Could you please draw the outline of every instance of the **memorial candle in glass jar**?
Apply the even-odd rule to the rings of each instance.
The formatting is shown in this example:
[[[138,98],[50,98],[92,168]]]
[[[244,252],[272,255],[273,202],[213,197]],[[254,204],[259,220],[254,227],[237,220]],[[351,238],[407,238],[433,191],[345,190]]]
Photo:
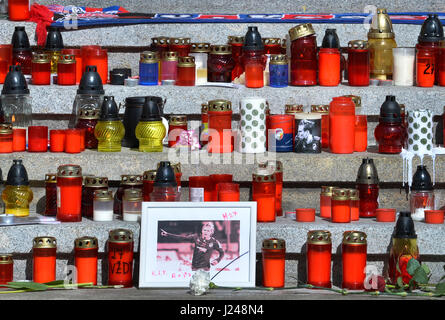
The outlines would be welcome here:
[[[353,290],[363,290],[364,288],[366,261],[367,263],[367,236],[364,232],[358,231],[347,231],[343,233],[342,250],[342,288]]]
[[[281,239],[273,238],[265,239],[262,243],[262,249],[263,285],[265,287],[280,288],[284,287],[285,283],[285,259],[286,247],[285,240]]]
[[[315,31],[310,23],[302,24],[295,26],[289,30],[289,35],[292,42],[291,45],[291,75],[290,84],[294,86],[309,86],[317,84],[317,45]]]
[[[93,221],[113,221],[113,195],[111,190],[100,189],[95,191],[94,190],[93,199]]]
[[[62,165],[58,167],[57,174],[57,220],[64,222],[78,222],[82,220],[81,204],[82,200],[82,170],[80,166],[76,165]]]
[[[321,230],[316,230],[307,232],[306,255],[307,283],[319,287],[331,288],[331,265],[332,247],[331,234],[329,231]]]
[[[257,201],[257,222],[275,222],[276,218],[275,202],[276,200],[276,185],[275,183],[276,179],[274,174],[269,174],[266,173],[262,174],[252,174],[252,201]]]
[[[8,283],[13,281],[13,261],[12,254],[0,254],[0,286]]]
[[[74,250],[74,264],[77,269],[77,283],[93,283],[93,285],[97,285],[97,279],[98,257],[98,239],[95,237],[81,237],[74,240],[75,247]]]
[[[56,279],[56,259],[57,243],[56,238],[44,236],[45,237],[37,237],[33,239],[33,247],[32,251],[33,257],[33,281],[39,283],[45,283],[57,280]]]
[[[48,216],[56,216],[57,214],[57,175],[53,173],[49,173],[45,175],[45,211],[43,215]]]
[[[90,218],[94,217],[93,216],[93,208],[94,192],[98,190],[108,190],[108,177],[102,177],[88,176],[84,178],[84,185],[82,191],[82,216]]]
[[[114,229],[109,232],[109,236],[107,244],[108,260],[108,285],[122,285],[126,288],[132,287],[133,283],[132,279],[133,273],[133,249],[134,245],[133,234],[132,230],[122,229]]]

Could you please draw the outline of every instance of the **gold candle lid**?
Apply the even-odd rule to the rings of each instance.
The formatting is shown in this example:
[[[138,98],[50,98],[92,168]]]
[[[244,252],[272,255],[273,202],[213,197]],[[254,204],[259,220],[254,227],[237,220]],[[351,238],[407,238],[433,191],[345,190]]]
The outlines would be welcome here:
[[[13,264],[13,261],[12,254],[0,254],[0,265],[3,264]]]
[[[303,112],[304,107],[303,105],[293,104],[286,104],[285,107],[285,114],[292,114],[299,113]]]
[[[75,239],[74,244],[75,244],[75,248],[88,249],[93,249],[98,248],[98,239],[95,237],[86,236],[84,237],[83,237]]]
[[[80,166],[78,165],[69,164],[67,165],[62,165],[58,167],[57,173],[57,177],[68,178],[73,178],[82,177],[82,170]]]
[[[215,55],[231,55],[232,53],[232,47],[229,45],[212,45],[210,48],[210,54]]]
[[[326,196],[330,196],[330,198],[333,194],[333,189],[336,187],[332,186],[322,186],[321,189],[321,195]]]
[[[140,175],[121,175],[121,185],[142,185],[142,176]]]
[[[377,8],[377,12],[372,18],[370,29],[368,33],[368,39],[394,39],[395,35],[393,31],[392,23],[386,8]]]
[[[169,44],[170,42],[170,37],[160,36],[158,37],[151,38],[153,44],[160,45],[164,45],[164,46]]]
[[[187,125],[187,116],[185,115],[171,115],[169,119],[169,125]]]
[[[175,37],[171,37],[169,41],[169,44],[172,45],[190,45],[191,43],[191,39],[189,38]]]
[[[76,63],[75,56],[76,55],[68,54],[62,54],[64,55],[60,55],[58,60],[58,64],[72,64]]]
[[[138,189],[126,189],[124,192],[123,199],[124,201],[137,202],[142,201],[143,197],[142,196],[142,191]]]
[[[208,110],[212,112],[221,112],[230,111],[232,110],[232,106],[231,101],[220,99],[218,100],[212,100],[208,102]]]
[[[343,244],[356,245],[366,245],[367,243],[367,237],[366,233],[359,231],[345,231],[343,234],[343,238],[342,242]]]
[[[84,178],[84,185],[85,187],[102,188],[107,187],[108,189],[108,178],[106,177],[101,177],[89,176]]]
[[[41,236],[43,237],[35,237],[33,240],[33,248],[41,249],[42,248],[48,249],[57,247],[57,242],[55,237],[45,236]]]
[[[184,57],[179,57],[178,62],[178,67],[195,67],[195,57],[191,56],[186,56]]]
[[[190,52],[195,53],[206,53],[210,52],[210,47],[211,49],[210,43],[191,43],[191,47]]]
[[[56,183],[57,181],[57,175],[54,173],[49,173],[45,174],[45,182],[48,183]]]
[[[45,53],[33,53],[32,63],[36,63],[41,64],[50,63],[50,58],[49,54]]]
[[[156,177],[157,170],[148,170],[143,173],[143,180],[146,181],[155,181]]]
[[[316,113],[329,113],[329,105],[311,105],[311,112]]]
[[[133,242],[133,233],[131,230],[125,229],[115,229],[109,231],[109,236],[108,241],[114,243],[126,243]]]
[[[342,97],[346,97],[351,98],[351,99],[355,105],[356,108],[360,108],[361,106],[361,98],[360,96],[352,95],[345,95]]]
[[[201,113],[203,114],[207,114],[208,112],[209,106],[208,108],[208,103],[202,103],[201,106]]]
[[[244,36],[228,36],[228,44],[243,44],[244,42]]]
[[[307,233],[307,243],[310,244],[318,244],[316,245],[330,244],[332,243],[331,238],[331,234],[329,231],[325,230],[312,230]]]
[[[255,182],[275,182],[276,180],[275,174],[274,173],[270,174],[263,174],[253,173],[252,176],[252,180]]]
[[[162,60],[167,61],[178,61],[178,53],[174,51],[166,51],[162,53]]]
[[[100,109],[81,108],[79,111],[79,119],[89,119],[93,120],[95,119],[99,119],[100,115]]]
[[[284,239],[272,238],[268,239],[263,240],[262,244],[262,248],[265,249],[284,249],[286,248],[285,241]]]
[[[297,39],[315,34],[315,32],[312,26],[312,24],[308,23],[304,23],[306,24],[301,24],[296,26],[292,28],[288,31],[291,41],[293,41]]]
[[[112,201],[113,199],[113,195],[111,190],[106,190],[100,189],[102,190],[98,190],[94,191],[93,195],[93,199],[97,201]]]
[[[13,125],[10,123],[1,123],[0,126],[0,134],[8,134],[8,135],[13,133]]]
[[[357,189],[347,189],[348,191],[349,196],[350,200],[360,200],[359,195],[359,193]]]
[[[367,49],[369,45],[368,42],[369,41],[361,40],[353,40],[348,42],[348,47],[354,49]]]
[[[260,169],[267,169],[268,167],[272,168],[275,172],[283,172],[283,166],[281,161],[273,161],[269,160],[263,163],[259,163],[258,165]]]
[[[158,52],[150,51],[145,51],[140,54],[140,62],[143,63],[156,63],[159,61],[159,57]]]
[[[333,189],[332,200],[343,201],[350,200],[349,195],[348,189],[336,188]]]
[[[281,38],[262,38],[263,44],[266,45],[277,45],[281,46]]]
[[[270,64],[277,65],[286,65],[288,64],[288,60],[287,55],[283,54],[272,54],[270,57]]]

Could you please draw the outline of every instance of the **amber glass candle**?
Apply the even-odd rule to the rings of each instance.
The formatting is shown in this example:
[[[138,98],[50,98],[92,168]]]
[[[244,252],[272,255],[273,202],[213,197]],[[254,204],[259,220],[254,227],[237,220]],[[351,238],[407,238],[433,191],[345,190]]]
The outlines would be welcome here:
[[[110,230],[107,246],[108,250],[108,285],[122,285],[127,288],[132,286],[133,262],[133,233],[131,230],[123,229]]]
[[[50,130],[50,151],[53,152],[63,152],[65,149],[65,135],[66,130]]]
[[[97,285],[97,278],[98,256],[98,242],[97,238],[93,237],[83,237],[75,239],[74,244],[75,245],[74,252],[75,261],[74,262],[77,269],[77,283],[87,283],[91,282],[95,285]]]
[[[343,233],[342,250],[342,288],[353,290],[364,290],[365,271],[367,256],[367,236],[364,232],[356,231],[347,231]]]
[[[26,129],[17,128],[19,129],[14,128],[13,131],[13,152],[21,152],[26,150]]]
[[[78,222],[82,220],[81,209],[82,187],[82,170],[80,166],[76,165],[63,165],[58,167],[57,176],[57,189],[58,193],[57,202],[57,220],[64,222]]]
[[[6,284],[13,281],[13,259],[11,254],[0,254],[0,288],[2,284]]]
[[[307,273],[307,283],[316,286],[330,288],[331,286],[331,261],[332,249],[331,234],[329,231],[319,230],[308,232],[306,253]]]
[[[56,280],[56,257],[57,245],[56,238],[52,237],[36,237],[33,241],[33,281],[39,283],[44,283],[54,281]]]
[[[235,183],[218,183],[216,186],[218,198],[218,201],[240,201],[240,195],[239,184]]]
[[[47,152],[48,146],[48,127],[46,126],[29,126],[28,129],[28,151],[31,152]]]
[[[262,246],[262,255],[263,277],[263,286],[268,287],[279,288],[284,287],[285,283],[285,255],[286,249],[285,244],[285,240],[281,239],[274,238],[270,238],[263,241]]]
[[[276,218],[275,201],[276,188],[275,183],[275,174],[252,174],[252,200],[257,202],[257,222],[275,222]]]

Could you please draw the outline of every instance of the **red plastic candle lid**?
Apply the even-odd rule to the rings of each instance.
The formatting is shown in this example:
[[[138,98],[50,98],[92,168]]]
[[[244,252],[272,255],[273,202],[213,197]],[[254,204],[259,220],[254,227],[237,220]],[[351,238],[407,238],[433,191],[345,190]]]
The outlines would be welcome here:
[[[314,222],[315,220],[315,209],[313,208],[298,208],[300,209],[296,209],[296,221],[301,222]]]
[[[394,222],[396,218],[396,209],[390,209],[378,208],[380,209],[376,209],[376,221],[379,222]]]
[[[431,224],[443,224],[444,222],[444,210],[426,210],[424,211],[425,217],[425,222]]]

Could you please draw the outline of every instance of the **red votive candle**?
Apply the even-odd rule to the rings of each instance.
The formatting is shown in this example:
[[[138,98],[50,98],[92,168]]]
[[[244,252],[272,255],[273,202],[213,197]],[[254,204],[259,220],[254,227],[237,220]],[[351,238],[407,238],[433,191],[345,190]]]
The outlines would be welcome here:
[[[0,254],[0,288],[1,286],[13,281],[13,261],[12,254]]]
[[[80,129],[66,129],[65,132],[65,152],[70,153],[80,153],[81,151],[81,133]]]
[[[74,55],[76,63],[76,84],[79,84],[82,76],[83,71],[82,68],[83,67],[82,62],[81,50],[79,49],[63,49],[61,52],[62,55],[67,54]]]
[[[28,151],[31,152],[47,152],[48,146],[48,127],[46,126],[29,126],[28,129]]]
[[[214,174],[209,176],[210,180],[211,190],[211,200],[209,201],[218,201],[218,195],[216,187],[218,183],[228,182],[232,182],[233,180],[233,176],[230,174]]]
[[[263,175],[257,174],[252,174],[252,201],[257,201],[257,222],[275,222],[276,217],[275,202],[276,189],[275,182],[276,179],[274,174],[267,174]]]
[[[13,152],[21,152],[26,150],[26,129],[13,129]]]
[[[189,201],[195,202],[212,201],[212,184],[209,176],[189,176]]]
[[[0,124],[0,153],[12,153],[13,151],[13,135],[12,124],[6,123],[2,123],[4,124]]]
[[[240,201],[240,195],[239,184],[235,183],[218,183],[216,186],[218,198],[218,201]]]
[[[301,222],[314,222],[315,220],[315,209],[313,208],[298,208],[300,209],[296,209],[296,221]]]
[[[396,218],[396,209],[377,208],[375,211],[376,215],[376,221],[379,222],[395,222]]]
[[[64,152],[65,144],[65,130],[50,130],[50,152]]]
[[[424,211],[425,217],[425,222],[431,224],[443,224],[444,222],[444,210],[426,210]]]

